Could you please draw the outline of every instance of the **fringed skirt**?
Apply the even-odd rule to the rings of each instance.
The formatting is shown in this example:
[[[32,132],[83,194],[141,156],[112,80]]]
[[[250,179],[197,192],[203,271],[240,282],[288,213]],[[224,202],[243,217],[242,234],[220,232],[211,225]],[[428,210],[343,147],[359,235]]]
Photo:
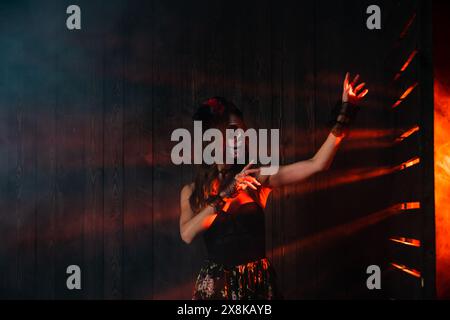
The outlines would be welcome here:
[[[209,261],[203,266],[197,278],[194,289],[193,300],[203,300],[207,299],[216,300],[266,300],[281,299],[276,287],[276,276],[275,271],[267,258],[264,258],[250,263],[229,267]]]

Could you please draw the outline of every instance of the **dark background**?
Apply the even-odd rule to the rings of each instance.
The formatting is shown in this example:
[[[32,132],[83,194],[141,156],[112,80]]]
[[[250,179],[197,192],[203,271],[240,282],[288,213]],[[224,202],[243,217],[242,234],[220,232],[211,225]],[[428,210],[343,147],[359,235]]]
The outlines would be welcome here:
[[[132,1],[1,1],[0,11],[0,298],[157,299],[190,298],[195,277],[206,255],[201,239],[188,246],[181,241],[178,226],[180,189],[192,179],[192,167],[172,165],[170,133],[178,127],[192,128],[191,115],[199,101],[217,94],[231,99],[242,109],[249,126],[281,129],[282,163],[311,157],[324,140],[330,109],[340,97],[345,72],[360,73],[370,90],[351,137],[345,141],[330,171],[314,177],[303,183],[273,191],[267,210],[267,254],[277,269],[279,284],[286,298],[365,298],[432,297],[434,292],[432,206],[432,143],[432,130],[419,131],[403,150],[392,143],[400,131],[415,121],[423,121],[425,128],[432,128],[432,110],[424,109],[432,100],[429,42],[431,38],[429,6],[426,1],[376,1],[382,11],[382,30],[366,29],[366,9],[372,1]],[[424,83],[410,97],[407,107],[414,111],[405,125],[390,107],[414,78]],[[388,207],[407,201],[422,201],[421,210],[411,214],[407,223],[402,217],[394,221]],[[65,28],[66,9],[71,3],[81,6],[82,30],[70,31]],[[366,287],[366,268],[375,263],[383,270],[382,290],[369,291]],[[82,269],[82,290],[66,290],[66,268],[73,263]],[[421,248],[394,248],[388,237],[408,234],[423,241]],[[392,80],[413,47],[421,52],[399,84]],[[396,269],[389,264],[399,257],[423,272],[418,279]],[[386,169],[410,159],[413,153],[422,157],[421,164],[398,174]],[[409,29],[404,27],[415,16]]]

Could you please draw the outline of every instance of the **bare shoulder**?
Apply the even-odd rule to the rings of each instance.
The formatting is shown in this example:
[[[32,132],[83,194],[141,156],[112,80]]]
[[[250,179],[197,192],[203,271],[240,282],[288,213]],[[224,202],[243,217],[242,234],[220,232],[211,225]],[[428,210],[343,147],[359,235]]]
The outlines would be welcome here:
[[[181,198],[189,198],[191,195],[194,189],[194,183],[192,183],[184,185],[182,189],[181,190]]]

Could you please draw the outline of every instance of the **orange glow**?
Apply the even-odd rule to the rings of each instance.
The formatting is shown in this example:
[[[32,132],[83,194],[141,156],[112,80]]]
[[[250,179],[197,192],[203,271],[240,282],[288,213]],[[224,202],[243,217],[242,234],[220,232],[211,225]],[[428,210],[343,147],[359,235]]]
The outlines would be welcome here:
[[[207,229],[210,227],[216,218],[217,216],[217,214],[214,214],[208,217],[203,221],[202,228]]]
[[[400,39],[406,38],[405,37],[415,20],[416,16],[416,12],[414,12],[412,16],[408,20],[403,29],[400,35]]]
[[[403,244],[408,246],[419,247],[421,246],[421,244],[420,240],[410,238],[400,237],[393,237],[388,240],[390,240],[394,242]]]
[[[285,256],[288,254],[292,254],[296,252],[303,252],[309,249],[313,249],[325,243],[331,243],[340,238],[347,237],[355,233],[360,232],[366,228],[377,224],[392,216],[405,213],[405,210],[420,208],[420,202],[412,202],[410,203],[399,203],[357,219],[316,233],[306,237],[275,248],[272,252],[273,257]]]
[[[437,291],[438,297],[443,297],[448,296],[450,289],[450,247],[449,243],[450,235],[450,143],[448,138],[450,135],[450,87],[445,87],[435,80],[434,98],[435,102],[434,118],[435,116],[434,128],[435,188],[435,214],[436,236],[436,267]]]
[[[415,277],[420,278],[421,276],[421,275],[420,271],[410,268],[404,265],[395,263],[391,263],[392,266],[402,271]]]
[[[411,63],[414,58],[418,52],[418,50],[413,50],[406,61],[403,65],[400,70],[396,75],[394,79],[394,80],[398,80],[402,74],[408,67]]]
[[[420,163],[420,158],[418,157],[416,157],[412,159],[408,161],[407,161],[400,165],[400,170],[403,170],[418,164]]]
[[[420,202],[406,202],[404,203],[395,204],[388,209],[391,210],[398,212],[404,213],[408,211],[413,210],[420,209]]]
[[[403,102],[410,94],[418,85],[418,82],[415,83],[407,88],[400,98],[396,102],[392,107],[393,108],[395,108]]]
[[[418,132],[420,128],[418,127],[420,126],[416,126],[404,132],[401,136],[396,139],[396,142],[400,142],[404,140],[416,132]]]
[[[345,149],[345,153],[348,150],[377,149],[388,148],[392,146],[392,137],[399,132],[392,129],[355,129],[351,133],[351,139],[347,140],[345,145],[341,147]]]
[[[369,227],[377,224],[386,219],[399,213],[400,212],[394,208],[397,206],[392,206],[384,209],[354,220],[316,233],[306,237],[275,248],[272,250],[272,258],[292,254],[296,252],[303,252],[309,249],[313,249],[326,243],[331,243],[341,238],[348,237]]]
[[[403,72],[405,71],[412,61],[418,52],[417,50],[413,50],[413,51],[410,55],[407,60],[402,67],[400,71]]]
[[[392,108],[396,108],[399,104],[400,106],[401,101],[402,102],[401,100],[397,100],[396,102],[392,107]]]
[[[332,180],[327,183],[330,185],[335,185],[333,184],[339,185],[346,184],[363,180],[374,178],[407,169],[420,163],[420,159],[418,156],[398,165],[391,167],[382,167],[377,169],[361,170],[354,170],[354,173],[338,177],[334,181]]]
[[[403,94],[400,98],[400,100],[404,100],[414,89],[418,84],[419,83],[414,83],[416,84],[411,85]]]
[[[408,203],[404,203],[400,204],[402,210],[411,210],[420,209],[420,202],[406,202]]]
[[[373,179],[407,169],[420,163],[420,158],[417,157],[395,166],[371,167],[346,170],[336,170],[328,174],[328,179],[317,182],[314,186],[307,184],[298,185],[295,190],[290,190],[289,193],[294,194],[305,194],[321,190],[333,188],[365,180]],[[272,196],[276,199],[282,195],[279,194],[275,194]]]

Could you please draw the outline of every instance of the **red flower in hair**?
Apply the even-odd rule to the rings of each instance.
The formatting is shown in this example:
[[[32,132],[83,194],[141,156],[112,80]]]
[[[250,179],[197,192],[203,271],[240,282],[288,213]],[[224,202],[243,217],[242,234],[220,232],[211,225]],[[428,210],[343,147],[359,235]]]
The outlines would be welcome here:
[[[216,98],[211,98],[207,100],[207,104],[211,109],[214,113],[219,114],[223,113],[224,111],[224,105]]]

